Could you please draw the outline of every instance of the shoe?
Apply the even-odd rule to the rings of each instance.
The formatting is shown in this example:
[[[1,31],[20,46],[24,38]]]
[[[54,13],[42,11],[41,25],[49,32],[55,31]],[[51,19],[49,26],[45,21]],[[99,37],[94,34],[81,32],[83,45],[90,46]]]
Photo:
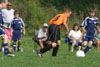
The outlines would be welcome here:
[[[73,50],[70,51],[73,52]]]
[[[38,50],[36,51],[38,56],[41,57],[42,57],[42,53]]]
[[[12,54],[8,53],[10,54],[8,54],[4,56],[14,57],[16,55]]]
[[[17,52],[21,51],[19,50],[21,49],[17,49]]]

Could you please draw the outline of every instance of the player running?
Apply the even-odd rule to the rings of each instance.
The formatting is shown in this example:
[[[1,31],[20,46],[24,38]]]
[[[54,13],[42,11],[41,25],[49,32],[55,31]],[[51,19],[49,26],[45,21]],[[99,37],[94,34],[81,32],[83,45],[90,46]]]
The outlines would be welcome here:
[[[65,12],[62,14],[58,14],[52,19],[51,20],[49,23],[48,36],[48,38],[49,44],[45,47],[44,48],[37,51],[37,54],[41,57],[43,53],[44,53],[52,48],[53,48],[52,56],[56,56],[57,54],[58,48],[59,50],[60,40],[60,29],[64,26],[67,32],[65,33],[67,34],[69,30],[68,27],[68,22],[69,18],[72,13],[71,9],[67,8]]]
[[[95,36],[94,34],[95,34],[95,26],[98,30],[99,31],[99,26],[98,26],[98,18],[97,17],[95,17],[95,12],[96,12],[95,9],[90,9],[90,13],[89,13],[89,16],[85,18],[85,20],[82,22],[81,26],[83,31],[84,31],[84,44],[83,45],[84,48],[87,45],[87,47],[85,48],[84,52],[86,54],[89,51],[89,49],[91,49],[94,40],[94,36]],[[87,43],[89,44],[87,45]],[[89,43],[88,42],[89,42]]]

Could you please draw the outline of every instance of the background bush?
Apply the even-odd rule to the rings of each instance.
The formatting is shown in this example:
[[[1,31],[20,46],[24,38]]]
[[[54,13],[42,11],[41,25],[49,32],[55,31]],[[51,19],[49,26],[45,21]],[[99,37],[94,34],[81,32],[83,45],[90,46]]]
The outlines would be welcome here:
[[[72,9],[73,13],[71,17],[69,23],[70,21],[69,25],[71,29],[72,27],[72,25],[76,23],[78,23],[80,26],[80,24],[85,17],[88,16],[89,8],[94,7],[95,7],[97,11],[96,15],[100,20],[100,1],[98,0],[76,0],[78,1],[74,0],[10,0],[8,1],[13,3],[13,8],[20,11],[20,15],[23,19],[25,23],[27,32],[27,35],[34,35],[35,30],[40,29],[38,28],[42,27],[43,22],[44,23],[48,23],[52,17],[53,17],[58,13],[62,13],[64,8],[69,7]]]

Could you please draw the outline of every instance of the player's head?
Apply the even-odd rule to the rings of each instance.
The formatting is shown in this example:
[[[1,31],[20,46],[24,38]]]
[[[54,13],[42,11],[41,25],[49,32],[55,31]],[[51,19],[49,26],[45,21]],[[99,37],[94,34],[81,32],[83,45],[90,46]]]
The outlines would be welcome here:
[[[47,32],[48,30],[48,25],[49,24],[45,23],[43,25],[44,32]]]
[[[79,29],[79,28],[78,24],[74,24],[73,26],[73,30],[76,31],[80,30]]]
[[[96,10],[94,8],[90,8],[90,14],[89,12],[90,17],[94,17],[95,15]]]
[[[64,11],[70,18],[71,13],[72,15],[72,10],[70,8],[66,8],[65,7]]]
[[[7,4],[7,8],[9,11],[12,7],[12,4],[10,3]]]
[[[18,18],[19,16],[19,11],[15,10],[14,13],[15,18]]]
[[[0,0],[0,8],[4,9],[5,7],[6,9],[7,5],[8,1],[6,0]]]

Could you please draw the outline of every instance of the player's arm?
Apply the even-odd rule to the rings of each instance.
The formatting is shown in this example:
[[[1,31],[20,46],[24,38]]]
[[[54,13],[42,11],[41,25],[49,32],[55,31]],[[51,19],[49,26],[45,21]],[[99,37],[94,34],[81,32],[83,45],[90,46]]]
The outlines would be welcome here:
[[[39,38],[39,43],[41,48],[44,48],[43,44],[42,39]]]
[[[25,25],[23,20],[24,19],[20,18],[22,23],[22,27],[23,35],[27,34],[26,33]]]
[[[87,32],[85,28],[86,24],[87,26],[87,21],[86,23],[87,19],[86,19],[82,22],[81,27],[84,33],[88,33]]]
[[[26,33],[25,27],[23,27],[22,29],[23,31],[24,36]]]
[[[81,27],[84,33],[87,33],[86,29],[83,27]]]
[[[64,17],[63,24],[66,30],[66,35],[68,35],[69,30],[68,25],[68,21],[67,23],[68,19],[67,17]]]
[[[10,27],[7,27],[7,26],[3,24],[2,26],[7,29]]]

